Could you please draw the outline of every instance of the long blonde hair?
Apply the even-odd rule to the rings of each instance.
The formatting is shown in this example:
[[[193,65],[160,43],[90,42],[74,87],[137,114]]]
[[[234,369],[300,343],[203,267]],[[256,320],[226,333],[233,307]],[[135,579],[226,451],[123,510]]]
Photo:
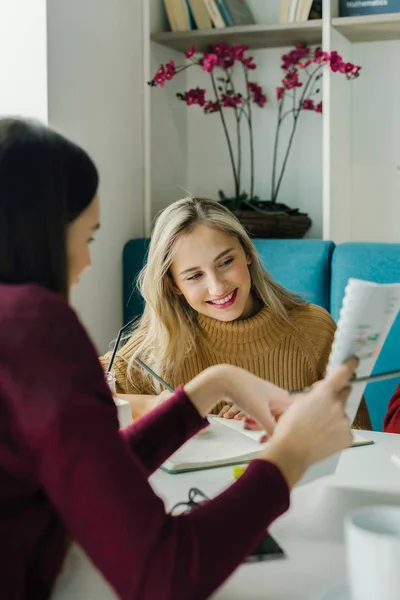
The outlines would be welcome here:
[[[193,231],[198,224],[206,224],[216,228],[238,239],[251,262],[249,268],[252,285],[252,293],[279,318],[287,319],[289,310],[303,306],[304,301],[281,286],[264,270],[257,252],[244,228],[232,213],[218,202],[209,199],[188,197],[175,202],[162,211],[156,220],[148,252],[147,263],[138,276],[138,285],[145,302],[144,312],[130,339],[130,345],[135,349],[129,359],[127,372],[129,380],[134,385],[136,367],[135,358],[140,358],[162,376],[171,373],[179,372],[185,358],[195,346],[197,331],[197,313],[189,306],[184,297],[173,291],[170,269],[181,238]],[[143,374],[149,385],[157,392],[161,391],[150,375]]]

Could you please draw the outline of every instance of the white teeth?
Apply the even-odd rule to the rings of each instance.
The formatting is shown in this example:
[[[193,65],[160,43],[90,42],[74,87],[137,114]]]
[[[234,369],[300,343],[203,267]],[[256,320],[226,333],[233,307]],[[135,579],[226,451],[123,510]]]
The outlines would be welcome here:
[[[232,298],[234,294],[234,292],[233,292],[230,294],[222,300],[216,301],[212,301],[212,303],[218,305],[222,305],[230,301]]]

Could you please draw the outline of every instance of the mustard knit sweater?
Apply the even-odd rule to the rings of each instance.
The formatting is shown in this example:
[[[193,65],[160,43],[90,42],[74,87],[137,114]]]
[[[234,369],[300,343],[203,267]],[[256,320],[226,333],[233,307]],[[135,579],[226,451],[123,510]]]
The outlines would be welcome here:
[[[294,390],[310,385],[324,376],[336,326],[330,314],[321,307],[309,303],[290,312],[288,320],[278,319],[266,306],[256,315],[248,319],[229,322],[223,322],[198,314],[198,338],[196,348],[185,360],[179,373],[161,373],[162,377],[174,388],[189,381],[204,369],[213,365],[227,363],[241,367],[285,389]],[[134,341],[128,341],[117,355],[114,364],[117,383],[117,392],[131,394],[153,394],[157,393],[141,376],[140,366],[127,376],[127,364],[134,347]],[[100,359],[105,369],[108,365],[109,354]],[[222,402],[213,412],[218,412],[226,402]]]

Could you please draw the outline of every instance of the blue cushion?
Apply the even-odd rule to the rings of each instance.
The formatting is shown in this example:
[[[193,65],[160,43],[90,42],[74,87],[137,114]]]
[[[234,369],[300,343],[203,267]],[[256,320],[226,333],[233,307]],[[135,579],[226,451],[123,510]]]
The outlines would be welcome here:
[[[310,302],[321,306],[329,311],[330,303],[331,258],[335,243],[329,241],[313,240],[289,240],[255,239],[253,243],[261,257],[264,268],[283,286],[301,296]]]
[[[330,266],[334,243],[317,240],[285,240],[255,239],[253,242],[260,256],[264,266],[280,284],[303,297],[310,302],[321,306],[329,310],[330,306]],[[124,324],[136,316],[141,315],[143,308],[143,301],[136,288],[137,276],[145,261],[149,241],[143,238],[131,240],[125,245],[123,253],[123,318]]]
[[[346,243],[337,246],[334,250],[332,262],[331,309],[334,320],[338,319],[345,286],[349,278],[353,277],[380,283],[400,283],[400,244],[370,243]],[[382,423],[385,416],[390,398],[399,383],[398,378],[389,381],[370,384],[366,389],[365,395],[374,430],[382,430]],[[383,348],[374,369],[374,373],[400,369],[400,319],[398,316]]]
[[[143,310],[143,300],[137,288],[137,277],[145,262],[149,241],[150,240],[141,238],[131,240],[126,243],[123,250],[123,324],[126,324],[129,320],[142,314]]]

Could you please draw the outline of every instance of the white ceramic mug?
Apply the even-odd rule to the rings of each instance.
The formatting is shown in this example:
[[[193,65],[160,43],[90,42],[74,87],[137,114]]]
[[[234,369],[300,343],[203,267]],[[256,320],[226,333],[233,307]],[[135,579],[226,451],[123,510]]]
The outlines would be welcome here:
[[[346,555],[347,561],[348,577],[352,600],[399,600],[400,596],[400,506],[370,506],[356,511],[348,515],[345,522]]]

